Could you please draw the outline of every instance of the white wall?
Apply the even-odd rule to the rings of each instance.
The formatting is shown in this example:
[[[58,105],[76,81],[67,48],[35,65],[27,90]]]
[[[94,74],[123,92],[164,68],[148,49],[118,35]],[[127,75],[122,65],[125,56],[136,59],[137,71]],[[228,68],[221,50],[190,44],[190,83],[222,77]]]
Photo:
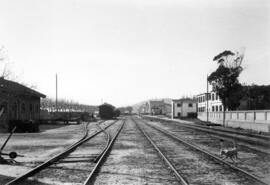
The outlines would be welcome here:
[[[189,103],[187,102],[186,102],[182,104],[182,112],[181,116],[183,117],[187,117],[188,113],[193,113],[194,112],[195,114],[196,110],[196,103],[192,103],[192,107],[189,107]]]
[[[226,111],[225,116],[225,126],[237,128],[241,128],[265,132],[270,132],[270,110],[256,110],[254,111]],[[209,115],[208,120],[213,123],[221,124],[222,126],[223,122],[223,112],[209,112]],[[203,121],[207,121],[207,113],[205,112],[198,112],[198,118]]]
[[[177,107],[177,104],[178,102],[173,102],[172,105],[173,107],[174,105],[174,110],[172,115],[175,117],[178,117],[178,113],[181,113],[181,117],[185,117],[189,114],[188,113],[192,112],[196,113],[197,109],[196,111],[196,103],[192,103],[193,106],[191,107],[187,106],[190,104],[187,102],[179,102],[180,103],[183,105],[181,107]]]

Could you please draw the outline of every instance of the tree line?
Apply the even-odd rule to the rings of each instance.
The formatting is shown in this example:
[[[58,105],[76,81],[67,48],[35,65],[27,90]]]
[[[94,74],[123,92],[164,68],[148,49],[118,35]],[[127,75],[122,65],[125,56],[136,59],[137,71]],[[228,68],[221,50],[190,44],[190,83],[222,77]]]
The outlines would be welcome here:
[[[56,110],[60,112],[90,112],[92,113],[98,109],[97,106],[94,106],[82,104],[69,100],[67,100],[61,99],[57,101],[57,109],[56,106],[56,102],[54,99],[50,98],[45,98],[41,99],[41,109],[46,110],[47,110],[50,112],[55,112]]]

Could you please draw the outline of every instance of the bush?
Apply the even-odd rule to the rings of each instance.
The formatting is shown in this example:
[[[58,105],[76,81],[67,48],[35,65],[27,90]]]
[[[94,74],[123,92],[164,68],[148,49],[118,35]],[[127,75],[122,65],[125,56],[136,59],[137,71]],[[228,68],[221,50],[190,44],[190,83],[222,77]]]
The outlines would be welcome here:
[[[109,104],[102,104],[104,105],[100,105],[99,108],[99,114],[101,119],[112,119],[114,116],[114,108],[115,110],[114,106],[113,106]]]
[[[193,112],[195,113],[192,112],[190,113],[188,113],[187,116],[189,118],[197,118],[197,113]]]
[[[39,125],[37,121],[29,120],[25,121],[19,120],[12,120],[9,122],[8,131],[10,132],[12,131],[15,126],[16,126],[16,128],[15,132],[39,132]]]

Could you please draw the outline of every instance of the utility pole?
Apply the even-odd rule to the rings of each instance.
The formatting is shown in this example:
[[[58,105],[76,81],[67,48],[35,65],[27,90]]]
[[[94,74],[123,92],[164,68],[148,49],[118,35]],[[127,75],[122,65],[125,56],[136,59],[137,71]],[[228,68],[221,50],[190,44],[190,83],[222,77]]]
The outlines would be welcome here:
[[[56,103],[55,101],[56,108],[56,112],[58,112],[58,78],[56,73]]]
[[[208,102],[209,96],[208,95],[209,91],[208,93],[209,90],[208,85],[209,85],[208,80],[208,74],[207,77],[207,87],[206,100],[206,104],[207,118],[207,123],[209,120],[209,115],[208,106]]]

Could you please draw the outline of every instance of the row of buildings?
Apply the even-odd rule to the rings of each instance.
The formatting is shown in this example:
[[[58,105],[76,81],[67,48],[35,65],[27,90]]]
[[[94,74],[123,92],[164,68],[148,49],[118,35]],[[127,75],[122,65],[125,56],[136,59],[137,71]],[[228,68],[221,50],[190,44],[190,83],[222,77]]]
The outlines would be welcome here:
[[[189,117],[193,117],[196,115],[194,114],[199,114],[202,112],[215,112],[220,112],[224,110],[221,100],[217,94],[216,92],[212,91],[208,93],[203,93],[198,95],[193,98],[172,99],[170,103],[168,103],[163,100],[150,100],[145,103],[140,107],[139,112],[139,113],[143,114],[158,115],[164,115],[168,117],[175,118]]]

